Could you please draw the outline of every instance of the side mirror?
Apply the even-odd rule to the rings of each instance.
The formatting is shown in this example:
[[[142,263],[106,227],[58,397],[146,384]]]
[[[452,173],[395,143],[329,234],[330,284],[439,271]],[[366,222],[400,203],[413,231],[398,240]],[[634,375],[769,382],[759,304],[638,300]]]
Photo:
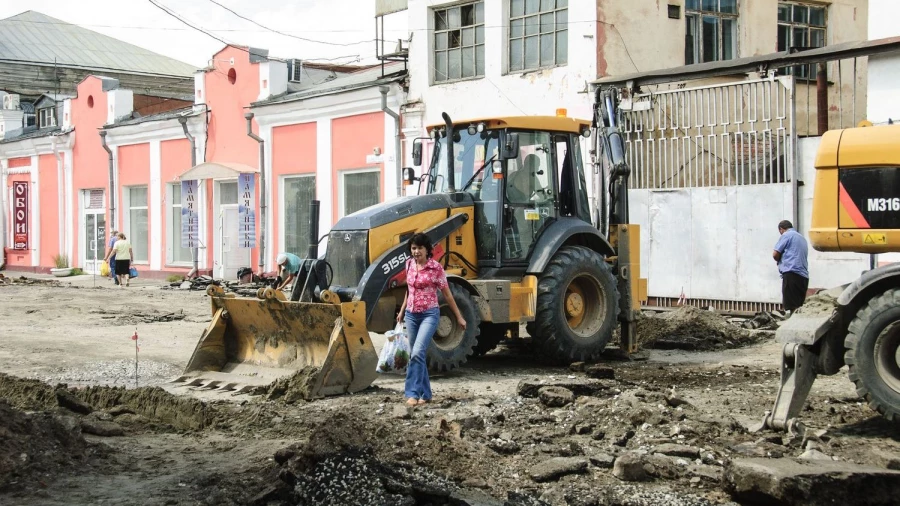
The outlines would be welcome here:
[[[420,166],[422,162],[422,146],[421,141],[417,140],[413,142],[412,150],[413,164],[416,166]]]
[[[518,158],[519,154],[519,134],[514,132],[515,133],[508,133],[505,137],[505,142],[502,147],[501,154],[502,158],[507,159],[511,159]]]
[[[417,179],[415,175],[415,170],[411,167],[404,167],[403,170],[403,179],[405,185],[412,185]]]

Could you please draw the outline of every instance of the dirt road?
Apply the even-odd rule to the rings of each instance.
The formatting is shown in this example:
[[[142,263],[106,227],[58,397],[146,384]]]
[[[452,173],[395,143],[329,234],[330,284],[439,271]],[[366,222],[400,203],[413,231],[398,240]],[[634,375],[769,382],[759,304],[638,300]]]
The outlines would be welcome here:
[[[587,378],[584,372],[539,366],[519,347],[502,347],[454,372],[433,377],[436,403],[411,411],[402,406],[402,378],[386,375],[361,394],[293,404],[260,398],[204,399],[174,396],[153,386],[164,385],[182,370],[209,318],[209,302],[202,292],[165,290],[151,282],[125,290],[83,279],[70,284],[0,284],[0,410],[9,412],[0,426],[0,503],[21,504],[577,504],[723,504],[731,501],[722,477],[724,464],[736,456],[798,456],[811,446],[833,459],[880,465],[873,449],[898,450],[894,429],[859,402],[845,373],[818,379],[803,417],[816,435],[805,440],[772,433],[752,434],[746,430],[770,408],[778,385],[778,345],[769,338],[747,347],[706,352],[648,351],[646,361],[604,363],[598,379]],[[612,463],[636,454],[644,460],[637,476],[622,476]],[[138,389],[134,390],[135,331],[139,337]],[[538,395],[538,388],[547,385],[560,387]],[[59,382],[75,389],[54,388]]]

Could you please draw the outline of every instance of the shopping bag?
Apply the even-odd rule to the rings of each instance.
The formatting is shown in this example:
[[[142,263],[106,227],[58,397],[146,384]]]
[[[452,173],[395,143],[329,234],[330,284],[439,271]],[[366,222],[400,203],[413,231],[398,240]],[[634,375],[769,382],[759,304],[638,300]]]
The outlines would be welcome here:
[[[108,276],[110,275],[110,271],[109,264],[105,261],[100,264],[100,275],[104,277]]]
[[[130,267],[129,272],[129,277],[132,278],[137,278],[138,276],[138,272],[136,268],[134,267]]]
[[[410,357],[410,345],[404,328],[402,324],[398,324],[395,329],[386,333],[387,340],[380,354],[377,367],[375,372],[382,373],[386,373],[405,374]]]

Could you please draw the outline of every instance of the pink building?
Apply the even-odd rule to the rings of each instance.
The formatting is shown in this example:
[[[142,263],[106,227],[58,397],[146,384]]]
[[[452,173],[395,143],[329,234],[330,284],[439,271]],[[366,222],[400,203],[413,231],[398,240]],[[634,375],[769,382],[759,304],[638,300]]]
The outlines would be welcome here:
[[[111,228],[124,232],[133,243],[136,267],[149,277],[188,273],[193,267],[192,248],[183,240],[190,235],[197,250],[199,272],[232,279],[241,266],[271,272],[277,252],[290,251],[304,257],[308,246],[308,202],[314,198],[321,201],[320,235],[326,233],[340,217],[372,204],[396,197],[400,191],[398,156],[400,104],[404,104],[406,71],[402,63],[363,69],[304,65],[270,58],[265,50],[229,45],[213,56],[210,66],[195,74],[195,100],[192,106],[143,117],[135,113],[133,91],[122,88],[117,80],[92,75],[78,84],[76,96],[65,101],[59,130],[0,141],[0,176],[6,190],[2,193],[3,252],[9,269],[48,271],[56,254],[69,256],[71,265],[97,273]],[[195,215],[183,214],[183,206],[194,206]],[[249,204],[253,214],[241,214],[243,204]],[[193,193],[189,203],[182,190]]]

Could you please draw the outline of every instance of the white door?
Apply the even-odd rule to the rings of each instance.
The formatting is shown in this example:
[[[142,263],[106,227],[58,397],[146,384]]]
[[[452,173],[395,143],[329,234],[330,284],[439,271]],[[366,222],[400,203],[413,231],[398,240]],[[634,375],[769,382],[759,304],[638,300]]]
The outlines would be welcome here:
[[[82,229],[83,245],[81,252],[80,264],[85,272],[91,274],[100,274],[100,265],[103,261],[106,253],[107,235],[104,194],[102,189],[96,190],[82,190],[82,202],[83,216],[81,221],[84,225]]]
[[[238,269],[245,267],[251,267],[251,248],[241,248],[239,240],[238,191],[238,184],[235,180],[217,182],[216,202],[218,209],[218,222],[216,247],[218,251],[216,255],[218,269],[216,273],[221,279],[236,279]]]
[[[241,247],[239,240],[239,214],[237,205],[223,205],[221,209],[222,237],[222,257],[220,277],[227,279],[236,279],[238,269],[245,267],[251,267],[250,248]]]

